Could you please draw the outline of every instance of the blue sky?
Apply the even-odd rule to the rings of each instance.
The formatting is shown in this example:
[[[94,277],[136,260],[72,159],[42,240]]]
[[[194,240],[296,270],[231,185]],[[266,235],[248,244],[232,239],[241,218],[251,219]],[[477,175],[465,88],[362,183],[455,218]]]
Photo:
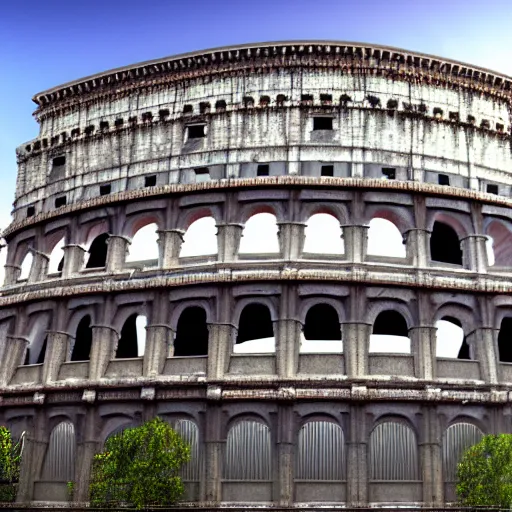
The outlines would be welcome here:
[[[336,0],[260,0],[252,2],[233,0],[200,0],[179,2],[174,0],[91,0],[85,1],[63,0],[2,0],[0,8],[0,161],[0,228],[8,223],[14,192],[16,170],[15,147],[37,136],[38,128],[32,116],[34,108],[31,98],[35,93],[67,81],[111,68],[178,53],[237,43],[299,39],[327,39],[385,44],[461,60],[512,75],[512,0],[506,0]]]

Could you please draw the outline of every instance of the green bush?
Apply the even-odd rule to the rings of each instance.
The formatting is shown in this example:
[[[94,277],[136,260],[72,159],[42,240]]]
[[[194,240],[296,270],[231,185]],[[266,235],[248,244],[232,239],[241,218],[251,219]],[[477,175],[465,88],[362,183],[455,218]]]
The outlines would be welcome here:
[[[127,429],[107,440],[104,451],[94,457],[91,477],[90,492],[91,504],[95,506],[124,505],[134,506],[139,509],[151,506],[168,506],[176,503],[184,493],[184,487],[179,472],[182,465],[190,460],[190,447],[170,425],[158,417],[138,427]]]
[[[498,435],[485,435],[480,442],[467,450],[458,466],[457,473],[458,480],[457,493],[459,500],[463,506],[491,506],[509,509],[512,504],[512,434],[502,434]]]
[[[19,478],[21,455],[21,440],[18,444],[13,444],[11,433],[7,428],[2,426],[0,429],[0,502],[14,502],[16,497],[17,483]]]

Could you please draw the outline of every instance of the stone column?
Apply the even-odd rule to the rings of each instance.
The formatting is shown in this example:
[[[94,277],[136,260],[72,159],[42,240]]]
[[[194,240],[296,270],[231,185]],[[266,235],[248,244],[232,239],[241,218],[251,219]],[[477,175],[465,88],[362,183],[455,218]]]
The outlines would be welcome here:
[[[33,260],[28,279],[29,283],[37,282],[43,280],[47,274],[49,260],[49,256],[37,250],[32,248],[31,251],[33,255]]]
[[[209,334],[208,361],[208,366],[207,375],[209,380],[218,380],[223,378],[228,371],[229,367],[230,356],[232,352],[235,341],[235,336],[236,330],[235,326],[229,323],[224,324],[218,323],[208,324]]]
[[[421,379],[432,380],[436,378],[436,339],[437,327],[425,325],[421,325],[409,328],[409,337],[411,341],[411,350],[414,360],[414,376]]]
[[[92,341],[90,358],[89,377],[89,381],[96,381],[102,378],[106,371],[109,362],[113,357],[113,350],[116,344],[118,337],[118,333],[112,327],[105,325],[92,325]]]
[[[222,438],[222,411],[220,403],[211,402],[207,404],[205,427],[205,461],[203,471],[202,479],[205,483],[203,500],[209,506],[213,506],[219,503],[222,499],[222,486],[221,482],[222,476],[222,461],[224,440]]]
[[[47,336],[47,345],[43,367],[43,375],[42,380],[43,384],[49,384],[58,380],[58,377],[61,366],[67,359],[69,351],[69,340],[70,336],[68,333],[59,331],[48,331]]]
[[[122,272],[128,251],[128,248],[131,242],[128,238],[120,235],[110,235],[107,241],[108,246],[106,264],[106,269],[108,273],[115,273]]]
[[[480,378],[490,384],[496,384],[498,381],[498,362],[499,358],[497,353],[495,339],[494,338],[495,329],[488,327],[482,327],[476,329],[467,336],[467,342],[471,349],[475,360],[479,360],[480,372]]]
[[[1,363],[0,382],[0,387],[4,387],[8,385],[12,379],[18,367],[23,364],[23,358],[25,350],[29,343],[27,338],[19,336],[11,336],[7,335],[6,340],[3,359]]]
[[[158,230],[159,239],[158,237],[159,255],[159,264],[160,268],[167,269],[178,267],[178,261],[185,231],[180,229],[170,229],[166,230]]]
[[[82,246],[75,244],[68,244],[63,247],[64,255],[64,261],[62,273],[62,277],[67,278],[71,277],[80,271],[84,263],[84,258],[86,251]]]
[[[301,257],[304,245],[305,231],[305,223],[297,222],[283,222],[278,224],[279,228],[278,236],[281,255],[284,260],[296,260]]]
[[[174,332],[168,324],[153,324],[146,327],[146,345],[144,354],[143,369],[143,375],[146,377],[154,377],[161,374],[164,368],[166,358],[172,356],[174,350],[173,346]]]
[[[486,273],[488,264],[487,257],[486,244],[487,238],[483,235],[476,234],[472,235],[469,235],[460,241],[463,254],[463,267],[475,272]]]
[[[358,507],[367,505],[368,499],[368,490],[367,437],[366,415],[363,405],[353,405],[350,407],[349,420],[350,424],[347,439],[347,490],[346,505],[350,507]]]
[[[7,264],[3,267],[5,268],[4,286],[12,285],[16,284],[21,274],[21,266],[17,265],[11,265]]]
[[[236,261],[238,255],[239,247],[243,229],[243,224],[233,223],[223,223],[217,224],[218,250],[218,260],[221,262],[229,262]]]
[[[429,242],[430,232],[425,229],[413,228],[405,232],[406,242],[406,253],[412,266],[419,268],[426,268],[430,259],[430,249]]]
[[[426,405],[422,407],[422,420],[420,432],[419,447],[423,485],[423,506],[428,507],[437,507],[443,504],[443,497],[444,491],[442,473],[441,436],[436,406]]]
[[[273,328],[276,344],[276,360],[277,374],[283,378],[289,378],[295,376],[298,371],[298,366],[300,346],[300,337],[302,329],[302,325],[296,315],[296,305],[298,294],[297,285],[285,283],[282,286],[279,310],[279,318],[273,322]]]
[[[294,495],[294,483],[293,479],[294,471],[294,456],[294,441],[296,437],[296,431],[294,417],[293,405],[283,404],[278,407],[277,447],[277,456],[278,497],[278,506],[285,507],[292,506]]]
[[[360,263],[365,260],[367,249],[367,233],[370,226],[364,225],[342,225],[342,230],[345,248],[346,259],[351,262],[356,263]]]
[[[341,322],[342,330],[343,349],[345,364],[345,373],[350,378],[355,378],[368,375],[368,348],[372,325],[364,322],[353,321],[353,322]]]

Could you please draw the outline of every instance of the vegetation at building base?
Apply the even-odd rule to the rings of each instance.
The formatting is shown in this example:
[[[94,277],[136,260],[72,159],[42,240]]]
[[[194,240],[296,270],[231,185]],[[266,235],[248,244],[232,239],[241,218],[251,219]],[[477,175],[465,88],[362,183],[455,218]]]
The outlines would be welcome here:
[[[458,479],[457,492],[459,500],[463,506],[475,507],[479,506],[496,507],[509,509],[512,505],[512,434],[501,434],[497,435],[485,435],[481,441],[467,450],[458,466],[457,475]]]
[[[106,506],[127,505],[141,509],[153,506],[166,506],[175,504],[183,495],[184,487],[179,472],[181,467],[190,460],[190,447],[168,423],[158,417],[135,428],[131,428],[109,438],[105,445],[105,451],[94,456],[90,487],[90,500],[92,506]]]
[[[7,428],[2,426],[0,429],[0,502],[11,502],[15,501],[17,488],[17,484],[19,479],[21,456],[21,451],[22,440],[14,445],[10,431]]]

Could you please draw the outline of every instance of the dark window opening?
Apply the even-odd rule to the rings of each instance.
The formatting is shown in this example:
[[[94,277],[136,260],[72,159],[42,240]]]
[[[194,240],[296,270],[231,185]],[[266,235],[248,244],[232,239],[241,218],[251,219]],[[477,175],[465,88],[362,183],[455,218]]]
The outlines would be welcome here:
[[[333,307],[327,304],[316,304],[309,309],[306,315],[304,329],[303,329],[305,340],[341,340],[342,338],[339,319],[337,312]]]
[[[389,99],[386,105],[387,109],[397,109],[398,107],[398,100],[394,99]]]
[[[436,118],[442,118],[443,114],[443,110],[441,108],[437,107],[436,106],[433,110],[433,113]]]
[[[48,146],[48,140],[47,138],[43,138],[42,140],[42,144],[43,148],[47,148]]]
[[[498,336],[498,341],[499,361],[502,362],[512,363],[512,317],[504,317],[501,323],[500,330]]]
[[[269,96],[268,96],[265,95],[260,97],[260,104],[261,106],[265,106],[271,103],[269,102],[271,101]]]
[[[430,246],[431,258],[433,261],[453,264],[462,265],[462,253],[458,236],[454,229],[444,223],[436,221],[434,224],[430,239]]]
[[[490,121],[485,119],[481,121],[480,127],[484,129],[490,129]]]
[[[382,168],[382,176],[390,180],[395,180],[396,178],[396,169],[394,168]]]
[[[387,310],[380,313],[374,322],[372,334],[379,335],[386,335],[408,337],[408,329],[407,324],[403,316],[399,312],[391,310]]]
[[[160,110],[159,111],[159,116],[161,120],[164,120],[168,118],[170,114],[170,113],[169,109],[162,109]]]
[[[30,144],[26,146],[25,149],[27,152],[30,152],[32,148]]]
[[[150,112],[146,112],[142,114],[142,121],[145,122],[151,122],[153,119],[153,114]]]
[[[332,165],[322,165],[321,168],[321,176],[329,177],[333,177],[334,175],[334,166]]]
[[[152,175],[150,176],[146,176],[145,178],[144,185],[145,187],[149,187],[156,186],[156,175]]]
[[[205,126],[204,124],[201,124],[197,125],[191,125],[187,127],[188,129],[188,137],[189,139],[200,138],[205,137],[206,133],[205,132]]]
[[[114,125],[117,128],[119,128],[123,126],[124,122],[125,121],[121,118],[119,118],[115,120]]]
[[[61,196],[56,198],[54,204],[56,209],[66,205],[67,201],[67,200],[66,196]]]
[[[467,360],[471,360],[470,348],[467,342],[465,335],[464,334],[462,343],[458,354],[457,359]],[[462,325],[460,321],[456,318],[450,316],[446,316],[441,319],[452,324],[462,329]]]
[[[287,97],[283,94],[278,94],[276,98],[276,103],[281,106],[281,104],[282,106],[287,99]]]
[[[58,135],[51,137],[51,145],[53,146],[58,144],[59,142],[59,137]]]
[[[225,100],[217,100],[215,106],[216,110],[225,110],[227,105]]]
[[[302,94],[301,97],[301,102],[305,104],[312,104],[313,102],[313,95],[309,94]]]
[[[35,364],[42,364],[44,363],[47,346],[47,339],[48,341],[47,335],[44,340],[38,357]]]
[[[93,134],[95,128],[94,125],[88,125],[85,129],[84,131],[86,135],[90,135]]]
[[[340,97],[340,104],[345,107],[346,107],[349,102],[352,102],[352,98],[348,95],[346,94],[342,94]]]
[[[238,344],[246,341],[265,338],[269,338],[274,336],[270,311],[265,305],[252,303],[246,306],[241,313],[240,317],[236,342]]]
[[[109,128],[109,122],[107,121],[101,121],[99,125],[99,129],[102,131],[108,130]]]
[[[439,185],[448,186],[450,185],[450,179],[448,175],[443,174],[439,174],[438,177],[438,183]]]
[[[331,104],[332,102],[332,95],[330,94],[320,94],[320,100],[322,104]]]
[[[52,163],[53,170],[54,169],[57,167],[61,167],[65,165],[66,161],[66,157],[64,156],[60,156],[53,158]]]
[[[71,137],[78,137],[80,134],[80,129],[78,128],[76,128],[71,131]]]
[[[60,261],[57,268],[57,272],[62,272],[64,264],[64,256],[63,256]]]
[[[174,343],[174,356],[201,356],[208,355],[208,341],[209,333],[206,321],[206,313],[203,308],[195,306],[185,308],[178,320],[176,335]]]
[[[98,268],[105,267],[106,263],[107,253],[107,241],[109,237],[108,233],[103,233],[95,238],[91,244],[89,250],[89,258],[86,265],[86,268]]]
[[[475,116],[471,115],[468,115],[467,119],[469,124],[475,124],[476,120]]]
[[[184,104],[183,113],[185,114],[194,112],[193,111],[193,106],[190,104],[186,104],[185,106]]]
[[[377,97],[372,95],[368,95],[366,99],[367,99],[371,107],[374,108],[381,105],[381,101],[380,98]]]
[[[63,144],[67,139],[67,131],[66,133],[65,131],[61,133],[61,137]]]
[[[254,105],[254,98],[251,96],[244,96],[242,100],[245,107],[249,107]]]
[[[130,116],[128,120],[130,124],[135,125],[137,122],[137,116],[132,116],[131,118]]]
[[[492,184],[487,184],[486,189],[487,193],[491,194],[498,195],[499,192],[498,185]]]
[[[33,206],[29,206],[27,209],[27,215],[26,213],[27,218],[35,215],[35,207]]]
[[[452,121],[458,122],[460,117],[458,112],[449,112],[449,120]]]
[[[269,165],[267,164],[259,164],[257,168],[257,176],[269,176]]]
[[[313,120],[313,130],[332,130],[333,128],[333,119],[334,118],[330,117],[320,116],[322,117],[314,117]]]
[[[138,343],[136,323],[137,314],[132,314],[125,322],[122,328],[116,352],[116,359],[133,358],[138,357]]]
[[[196,170],[195,171],[196,182],[210,181],[210,175],[209,168],[205,167],[201,168],[194,169]]]
[[[111,192],[111,184],[103,184],[105,185],[100,185],[100,196],[102,196],[109,195]]]
[[[90,354],[92,343],[92,338],[91,317],[86,314],[80,321],[77,327],[74,345],[71,357],[71,361],[88,361],[90,358]]]
[[[499,132],[503,132],[505,128],[504,124],[500,123],[496,123],[496,130]]]
[[[211,106],[209,102],[200,102],[199,106],[199,110],[201,114],[204,114],[210,111]]]

